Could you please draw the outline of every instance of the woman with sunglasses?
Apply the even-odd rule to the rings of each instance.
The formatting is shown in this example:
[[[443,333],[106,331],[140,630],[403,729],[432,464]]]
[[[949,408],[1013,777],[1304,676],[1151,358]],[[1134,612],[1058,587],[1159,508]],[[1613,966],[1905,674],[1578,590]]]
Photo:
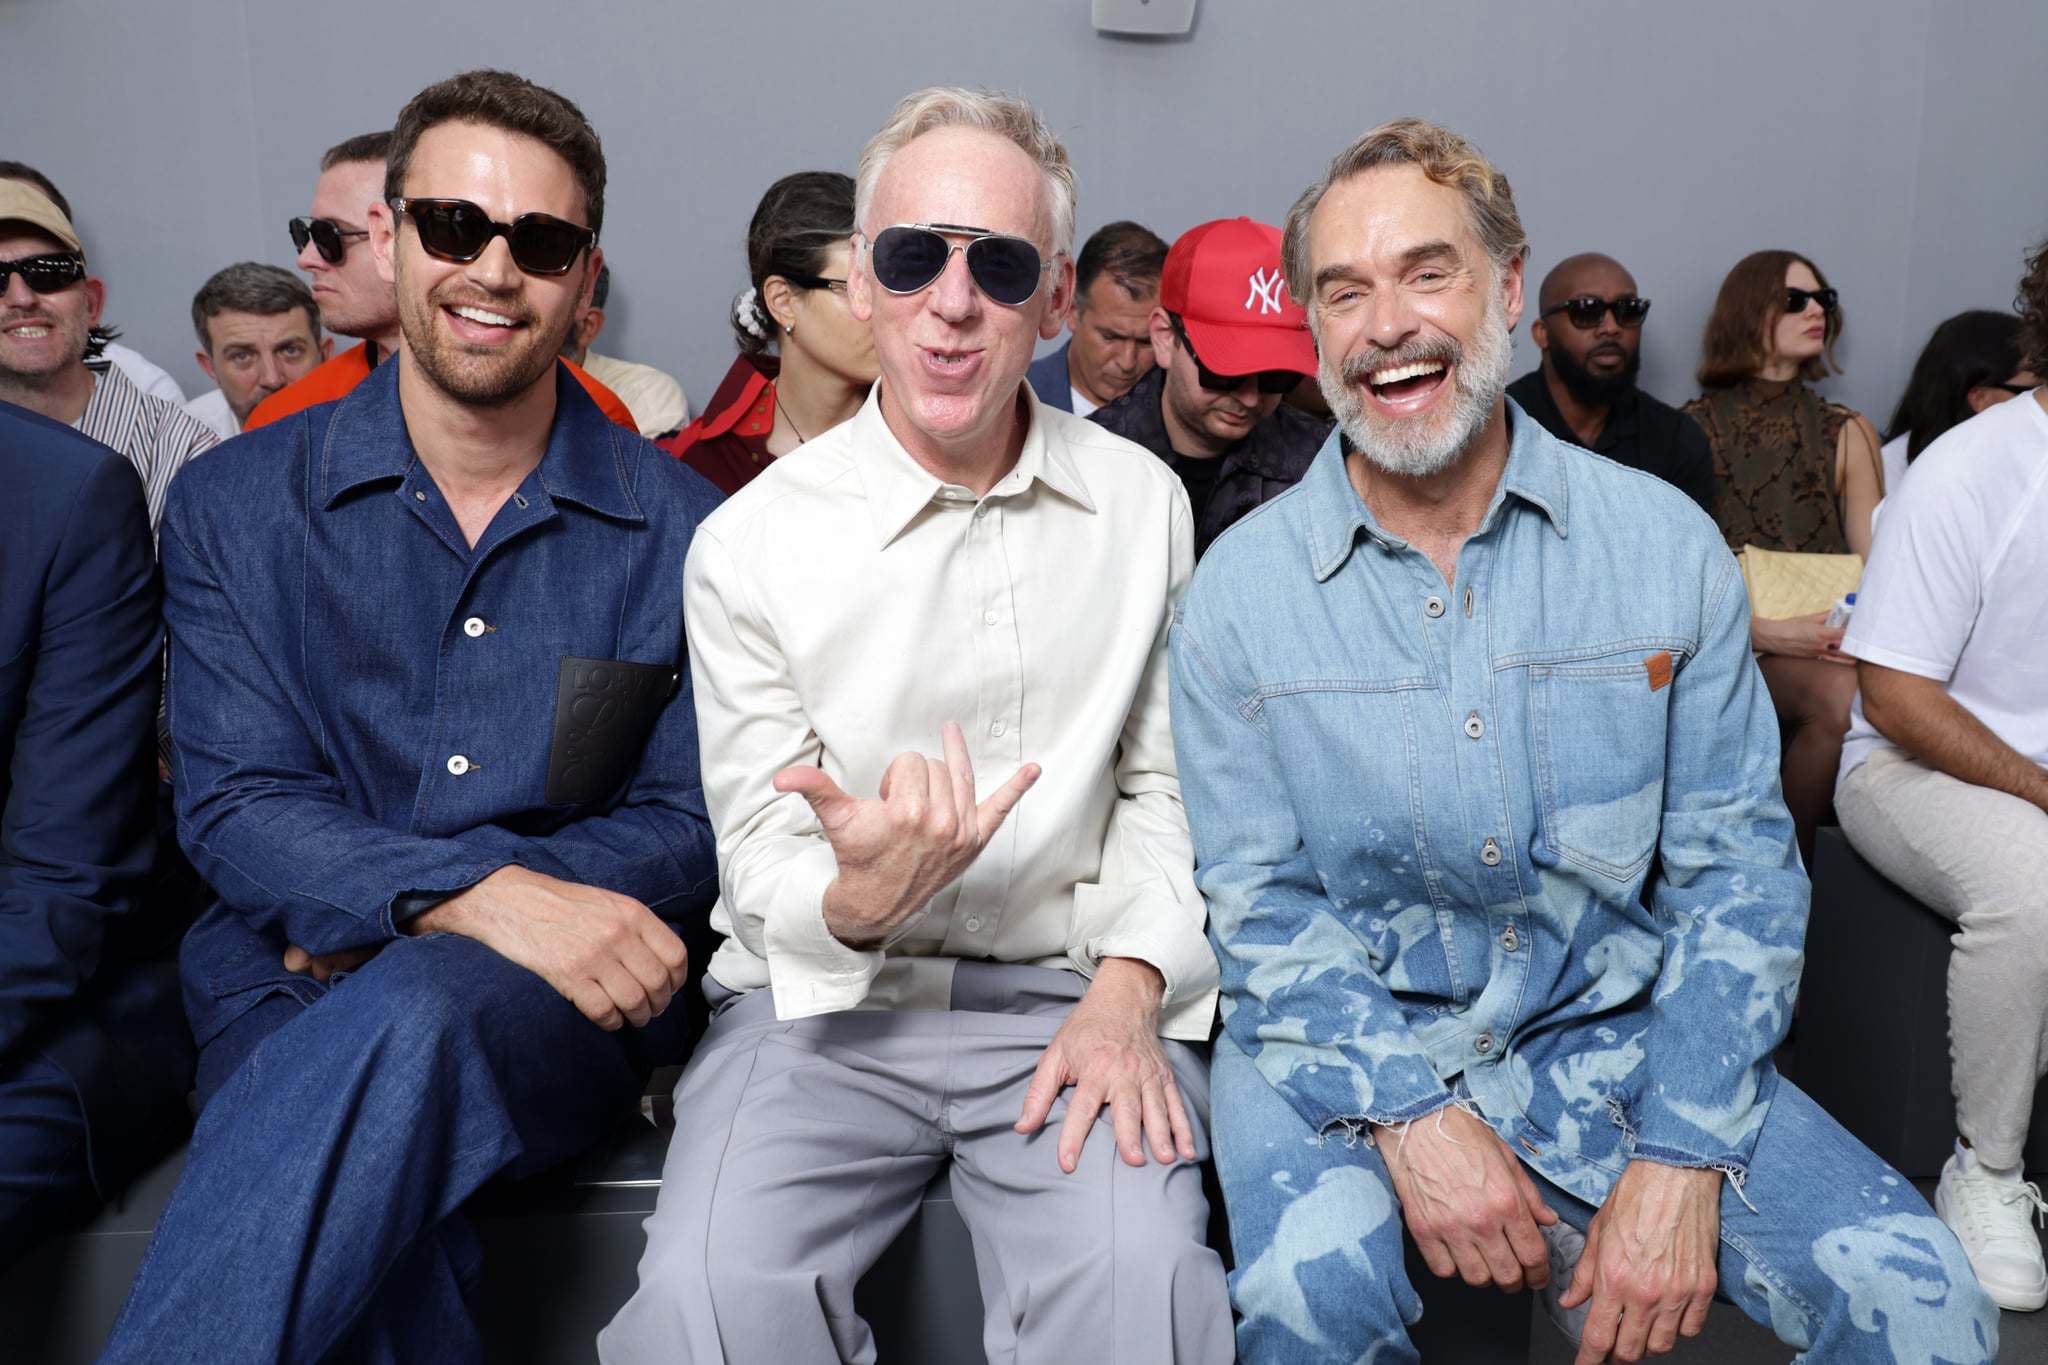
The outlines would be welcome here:
[[[1723,282],[1705,330],[1698,378],[1706,392],[1683,408],[1704,430],[1713,453],[1717,486],[1716,516],[1729,547],[1868,556],[1872,511],[1884,492],[1877,436],[1867,418],[1817,395],[1810,385],[1841,371],[1832,354],[1843,323],[1836,294],[1813,263],[1792,251],[1756,251],[1735,266]],[[1802,853],[1810,865],[1814,830],[1827,817],[1856,685],[1854,661],[1839,651],[1843,628],[1825,626],[1825,612],[1784,620],[1752,619],[1751,639],[1776,709],[1784,742],[1780,776]]]
[[[658,443],[730,496],[771,461],[851,417],[863,403],[878,373],[869,328],[853,318],[845,292],[854,221],[854,183],[844,174],[813,171],[786,176],[769,187],[752,217],[746,242],[751,286],[734,301],[732,323],[741,351],[702,414],[679,433]]]
[[[1987,408],[2029,391],[2041,380],[2024,366],[2022,323],[2016,315],[1987,310],[1969,310],[1939,323],[1915,364],[1907,386],[1884,434],[1886,440],[1881,452],[1887,493],[1895,492],[1910,463],[1940,435]]]

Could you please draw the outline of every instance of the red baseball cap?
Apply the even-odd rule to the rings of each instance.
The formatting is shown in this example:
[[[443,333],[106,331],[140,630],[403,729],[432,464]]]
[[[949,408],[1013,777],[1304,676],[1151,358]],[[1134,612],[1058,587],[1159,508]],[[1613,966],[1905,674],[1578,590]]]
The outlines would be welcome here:
[[[1289,370],[1305,375],[1316,374],[1317,360],[1304,309],[1288,297],[1280,263],[1282,233],[1273,226],[1242,217],[1206,222],[1187,231],[1172,245],[1163,268],[1159,306],[1179,316],[1202,365],[1220,375],[1241,375],[1270,370]]]

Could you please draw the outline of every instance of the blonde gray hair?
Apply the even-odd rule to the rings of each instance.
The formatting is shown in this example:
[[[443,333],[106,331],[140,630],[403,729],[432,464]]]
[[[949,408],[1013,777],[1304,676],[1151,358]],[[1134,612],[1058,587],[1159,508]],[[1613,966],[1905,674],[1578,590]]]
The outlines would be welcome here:
[[[1053,230],[1053,251],[1071,256],[1075,215],[1076,181],[1066,150],[1029,104],[1020,98],[939,85],[918,91],[904,98],[862,151],[855,179],[855,224],[864,234],[876,228],[867,221],[877,183],[890,157],[918,136],[941,128],[964,127],[992,133],[1013,143],[1030,157],[1043,179]]]
[[[1401,118],[1370,129],[1332,159],[1323,179],[1304,192],[1289,211],[1283,235],[1282,267],[1291,298],[1313,311],[1311,296],[1313,281],[1307,246],[1308,222],[1329,188],[1373,168],[1390,165],[1415,165],[1432,182],[1459,190],[1465,197],[1473,228],[1497,273],[1528,253],[1528,243],[1508,180],[1479,150],[1453,131],[1417,118]]]

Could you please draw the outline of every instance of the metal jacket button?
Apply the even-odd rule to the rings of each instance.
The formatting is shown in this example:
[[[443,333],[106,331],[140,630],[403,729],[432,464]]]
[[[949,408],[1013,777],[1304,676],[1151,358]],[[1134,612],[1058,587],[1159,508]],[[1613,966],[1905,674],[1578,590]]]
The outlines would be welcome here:
[[[478,638],[487,631],[488,627],[482,618],[473,616],[463,622],[463,632],[471,638]]]
[[[1475,1041],[1474,1046],[1476,1052],[1483,1056],[1491,1053],[1495,1044],[1495,1038],[1489,1033],[1482,1033]]]
[[[1502,853],[1495,839],[1489,837],[1484,843],[1480,856],[1483,863],[1489,867],[1496,867],[1502,862]]]
[[[1475,741],[1479,739],[1485,734],[1485,727],[1476,710],[1470,713],[1463,727],[1466,734]]]
[[[1441,617],[1445,610],[1445,604],[1442,598],[1436,596],[1432,596],[1426,599],[1424,606],[1425,614],[1432,619]]]
[[[462,776],[474,766],[466,756],[457,754],[448,758],[446,765],[447,770],[451,775]]]
[[[1519,937],[1513,925],[1508,925],[1503,932],[1500,940],[1503,950],[1510,953],[1517,951],[1519,944]]]

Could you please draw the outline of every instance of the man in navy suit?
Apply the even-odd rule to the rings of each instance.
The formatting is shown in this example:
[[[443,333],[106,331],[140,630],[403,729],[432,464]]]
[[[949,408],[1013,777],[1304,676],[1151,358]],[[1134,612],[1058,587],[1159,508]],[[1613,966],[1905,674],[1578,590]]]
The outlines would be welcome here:
[[[0,1267],[16,1259],[41,1237],[89,1214],[105,1191],[116,1187],[175,1139],[184,1124],[193,1063],[173,966],[147,959],[168,954],[169,942],[139,912],[155,849],[155,725],[160,685],[159,585],[142,483],[121,455],[63,425],[0,401],[0,664]]]
[[[1026,380],[1045,405],[1085,416],[1129,391],[1154,365],[1149,320],[1157,300],[1168,244],[1136,222],[1120,221],[1106,225],[1088,238],[1075,262],[1076,282],[1068,343],[1032,363]]]

